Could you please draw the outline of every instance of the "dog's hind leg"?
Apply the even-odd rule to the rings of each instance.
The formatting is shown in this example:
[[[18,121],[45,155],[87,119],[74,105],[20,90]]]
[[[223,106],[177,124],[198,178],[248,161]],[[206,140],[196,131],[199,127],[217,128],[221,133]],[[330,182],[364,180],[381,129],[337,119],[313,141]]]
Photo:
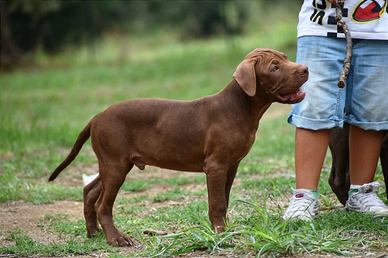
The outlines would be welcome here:
[[[100,195],[102,188],[101,179],[100,181],[100,176],[96,178],[90,183],[84,187],[83,195],[84,199],[84,215],[86,223],[87,235],[89,238],[101,231],[101,230],[98,226],[96,210],[95,209],[95,205],[97,200]]]
[[[124,182],[127,174],[133,166],[133,162],[129,164],[125,162],[116,161],[111,161],[107,163],[114,166],[108,166],[100,163],[100,173],[102,185],[101,193],[95,205],[95,208],[97,213],[98,219],[102,227],[106,237],[108,243],[113,246],[129,246],[133,245],[132,239],[127,236],[120,231],[114,224],[113,217],[113,205],[118,193],[120,188]]]

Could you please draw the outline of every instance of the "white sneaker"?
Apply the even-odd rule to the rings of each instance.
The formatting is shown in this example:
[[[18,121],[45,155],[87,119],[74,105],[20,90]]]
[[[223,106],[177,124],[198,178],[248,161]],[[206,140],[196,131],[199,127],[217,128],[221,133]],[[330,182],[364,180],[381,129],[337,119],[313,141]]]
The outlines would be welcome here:
[[[360,187],[357,192],[351,193],[346,203],[345,208],[350,211],[354,211],[366,213],[372,213],[378,216],[388,216],[388,206],[384,204],[382,200],[378,197],[373,188],[379,187],[379,183],[375,182],[365,184]]]
[[[295,189],[290,202],[290,204],[283,216],[284,220],[292,219],[293,220],[298,220],[311,221],[314,216],[318,215],[318,198],[308,189]]]

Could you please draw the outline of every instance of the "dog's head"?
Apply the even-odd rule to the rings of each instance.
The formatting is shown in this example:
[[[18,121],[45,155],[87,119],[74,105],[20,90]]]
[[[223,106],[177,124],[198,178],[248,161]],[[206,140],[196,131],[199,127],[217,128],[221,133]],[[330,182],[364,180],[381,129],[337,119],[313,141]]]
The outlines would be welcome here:
[[[286,55],[280,52],[268,48],[262,49],[258,48],[249,53],[239,65],[234,73],[233,77],[245,92],[248,95],[252,97],[258,94],[267,94],[272,101],[291,104],[300,102],[304,99],[305,93],[300,87],[307,81],[309,72],[307,66],[294,63],[294,62],[289,61]]]

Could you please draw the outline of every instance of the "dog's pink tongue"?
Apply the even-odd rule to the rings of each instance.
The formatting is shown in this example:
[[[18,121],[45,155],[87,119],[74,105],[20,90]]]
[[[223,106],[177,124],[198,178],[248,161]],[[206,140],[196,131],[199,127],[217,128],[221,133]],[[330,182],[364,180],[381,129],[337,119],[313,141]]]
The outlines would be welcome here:
[[[280,94],[278,96],[280,99],[281,100],[285,102],[290,101],[295,102],[293,101],[298,102],[300,101],[304,98],[305,94],[305,93],[300,87],[296,92],[284,95]]]
[[[290,100],[292,100],[292,101],[300,98],[304,98],[305,94],[305,90],[304,92],[303,89],[299,88],[298,91],[297,91],[294,93],[290,94]]]

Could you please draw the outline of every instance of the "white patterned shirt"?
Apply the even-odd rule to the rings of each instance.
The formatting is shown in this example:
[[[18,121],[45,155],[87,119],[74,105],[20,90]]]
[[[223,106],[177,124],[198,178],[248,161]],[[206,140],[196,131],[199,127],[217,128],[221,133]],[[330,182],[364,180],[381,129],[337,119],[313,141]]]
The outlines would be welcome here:
[[[388,40],[388,0],[345,0],[345,4],[343,10],[343,18],[348,26],[351,36],[354,39]],[[298,33],[298,37],[309,35],[344,38],[343,29],[337,25],[335,10],[335,6],[325,0],[304,0],[299,16]]]

